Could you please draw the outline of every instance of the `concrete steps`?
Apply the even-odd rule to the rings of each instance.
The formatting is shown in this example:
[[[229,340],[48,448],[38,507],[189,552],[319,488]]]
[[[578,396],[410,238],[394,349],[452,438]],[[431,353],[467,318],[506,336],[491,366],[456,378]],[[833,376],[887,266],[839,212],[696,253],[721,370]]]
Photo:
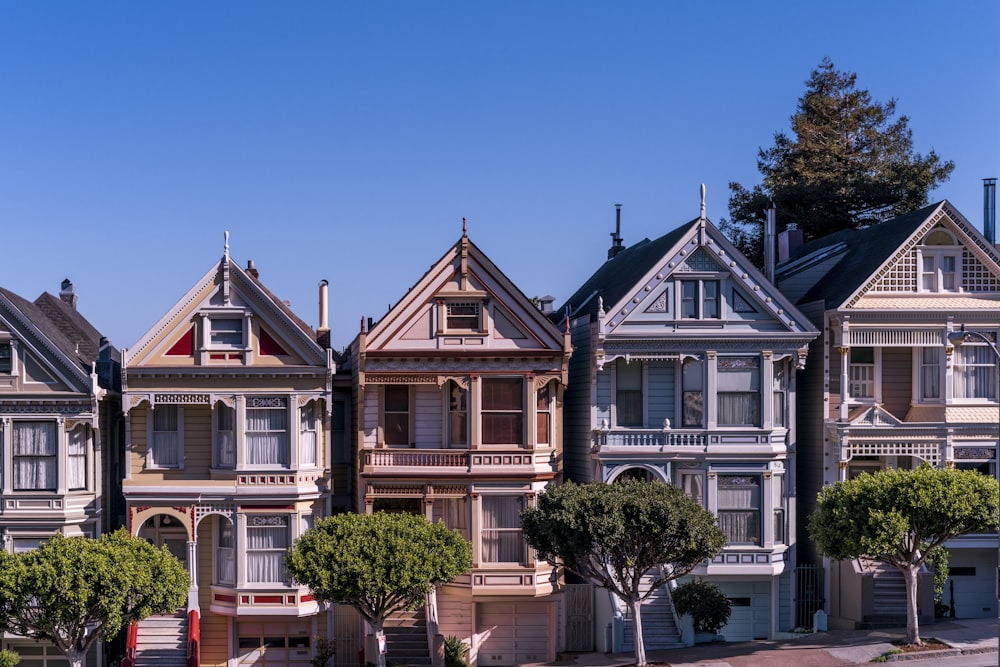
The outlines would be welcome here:
[[[136,667],[186,667],[187,655],[188,622],[186,613],[182,611],[174,615],[164,615],[152,616],[140,622],[138,626],[136,657]]]
[[[389,662],[401,664],[407,667],[428,667],[432,664],[428,642],[425,612],[421,607],[419,610],[411,611],[396,612],[387,619],[383,627],[386,638],[387,658]]]
[[[641,605],[644,644],[647,651],[680,648],[685,645],[681,642],[680,630],[677,626],[672,600],[668,586],[663,586]],[[622,648],[623,652],[633,652],[635,647],[634,626],[631,616],[626,609]],[[640,587],[641,592],[648,591],[652,577],[643,577]]]

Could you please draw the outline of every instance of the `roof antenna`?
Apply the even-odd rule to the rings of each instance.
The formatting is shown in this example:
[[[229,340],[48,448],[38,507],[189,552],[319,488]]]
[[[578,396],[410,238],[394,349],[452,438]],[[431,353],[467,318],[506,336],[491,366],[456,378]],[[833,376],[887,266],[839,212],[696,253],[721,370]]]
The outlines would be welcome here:
[[[700,196],[701,200],[700,207],[700,220],[706,220],[706,188],[704,183],[702,183],[700,189]]]
[[[228,230],[224,232],[224,255],[228,260],[229,256],[229,232]]]

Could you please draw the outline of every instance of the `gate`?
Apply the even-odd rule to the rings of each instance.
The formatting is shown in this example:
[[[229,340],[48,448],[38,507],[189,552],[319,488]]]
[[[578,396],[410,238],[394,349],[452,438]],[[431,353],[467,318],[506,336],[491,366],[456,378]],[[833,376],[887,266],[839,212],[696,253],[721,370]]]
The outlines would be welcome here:
[[[588,652],[594,650],[594,641],[593,630],[594,620],[593,609],[594,587],[589,584],[567,584],[565,593],[566,615],[566,652]]]
[[[816,611],[822,609],[825,603],[824,592],[824,572],[821,566],[810,564],[802,564],[795,568],[795,627],[812,628],[813,624],[813,616]]]

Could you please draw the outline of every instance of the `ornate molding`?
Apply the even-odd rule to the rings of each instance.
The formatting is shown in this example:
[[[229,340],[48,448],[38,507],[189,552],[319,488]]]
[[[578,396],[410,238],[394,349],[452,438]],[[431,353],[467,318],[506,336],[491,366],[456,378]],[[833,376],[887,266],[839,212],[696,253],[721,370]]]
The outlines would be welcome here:
[[[163,393],[163,394],[153,394],[153,404],[210,404],[210,394],[204,393]]]

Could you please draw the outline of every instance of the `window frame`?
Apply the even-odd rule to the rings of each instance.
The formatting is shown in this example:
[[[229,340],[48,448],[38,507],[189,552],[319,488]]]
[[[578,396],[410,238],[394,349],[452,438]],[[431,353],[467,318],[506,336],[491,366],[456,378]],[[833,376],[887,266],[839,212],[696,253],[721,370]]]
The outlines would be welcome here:
[[[11,340],[0,340],[0,374],[13,376],[16,375],[15,370],[15,347]]]
[[[288,396],[273,395],[271,396],[252,396],[246,398],[242,417],[244,460],[244,466],[255,469],[266,468],[276,468],[289,469],[291,465],[291,401]],[[276,461],[251,462],[251,441],[253,436],[258,434],[265,435],[274,434],[280,436],[278,456]],[[250,429],[250,417],[264,411],[270,411],[271,414],[284,413],[284,429],[267,428],[263,429]]]
[[[507,494],[495,493],[497,494],[482,494],[481,499],[481,527],[479,532],[481,563],[490,565],[525,566],[528,558],[528,548],[519,517],[527,506],[527,498],[522,494],[511,493]],[[517,502],[519,508],[515,515],[515,520],[502,522],[516,525],[493,526],[487,517],[494,517],[494,521],[509,517],[497,516],[496,510],[504,511],[504,507],[488,508],[486,503],[501,502]],[[507,554],[508,550],[520,552],[516,560],[504,560],[500,557]],[[505,545],[504,537],[516,536]],[[492,545],[487,546],[487,540],[494,540]]]
[[[615,385],[614,423],[616,427],[627,428],[645,428],[645,375],[643,361],[630,361],[620,358],[616,360],[614,377]]]
[[[527,444],[526,432],[527,414],[525,392],[528,383],[523,376],[482,377],[480,384],[480,433],[481,445],[493,447],[510,447],[525,448]],[[492,402],[495,395],[499,395],[499,392],[488,391],[488,386],[495,383],[502,386],[501,383],[512,384],[516,383],[519,391],[507,393],[517,405],[505,406]],[[505,416],[513,418],[513,428],[499,428],[488,427],[488,422],[493,422],[495,417],[500,424],[500,418]],[[515,435],[514,441],[510,442],[501,441],[501,435],[511,433]],[[487,407],[490,398],[489,405],[498,407]],[[486,437],[489,431],[490,437]]]
[[[322,420],[320,407],[318,399],[311,399],[304,405],[300,406],[298,410],[299,418],[299,431],[298,435],[299,441],[298,463],[299,467],[317,468],[320,464],[321,424]]]
[[[762,424],[762,365],[760,355],[741,355],[739,356],[718,356],[716,363],[716,424],[721,427],[742,428],[760,428]],[[742,411],[744,416],[754,413],[749,421],[723,421],[723,404],[731,398],[735,400],[738,397],[750,398],[750,405]],[[738,374],[750,377],[751,390],[740,390],[723,388],[725,376],[734,376]],[[738,407],[729,406],[735,416]]]
[[[224,586],[235,586],[237,577],[236,572],[236,527],[232,521],[221,515],[215,515],[215,575],[214,579],[216,584]],[[223,546],[224,532],[228,526],[229,546]],[[227,579],[223,573],[227,570],[231,573]]]
[[[1000,361],[992,348],[984,341],[976,339],[968,341],[954,347],[952,365],[952,400],[957,403],[981,403],[994,404],[1000,401],[998,394],[998,377]],[[973,395],[959,395],[960,388],[967,386],[970,380],[975,384]],[[975,375],[967,377],[969,372],[982,374],[985,378],[980,388]],[[971,355],[982,357],[969,362],[964,360]],[[996,333],[989,334],[996,346]]]
[[[445,426],[446,436],[446,447],[450,449],[469,449],[471,438],[469,411],[469,391],[454,380],[449,380],[444,386],[446,409],[447,414]]]
[[[66,433],[67,456],[66,473],[66,485],[68,491],[88,491],[90,487],[90,452],[91,434],[90,429],[86,424],[81,424]],[[82,483],[75,486],[71,478],[75,468],[74,463],[81,468],[80,472]],[[75,446],[79,446],[80,451],[74,451]]]
[[[414,434],[413,413],[414,393],[408,384],[387,384],[382,386],[380,398],[380,415],[381,445],[388,447],[406,448],[415,446]],[[390,416],[394,424],[405,426],[405,432],[396,432],[395,428],[390,425]],[[391,405],[389,393],[405,393],[405,401],[399,396],[393,397]],[[398,408],[405,402],[405,410]]]
[[[848,395],[851,401],[862,403],[874,403],[877,390],[877,381],[879,358],[877,348],[869,346],[858,346],[849,348],[848,355]],[[861,353],[867,351],[871,351],[871,362],[865,361],[854,361],[856,352]],[[855,391],[856,388],[863,388],[870,387],[870,391],[865,395]],[[862,377],[866,374],[864,370],[870,373],[870,378]]]
[[[723,311],[723,280],[718,277],[691,278],[680,278],[677,291],[678,295],[678,319],[699,321],[716,320],[721,320]],[[714,290],[714,294],[708,293]]]
[[[262,556],[287,553],[292,544],[291,523],[291,518],[289,514],[246,514],[245,530],[246,536],[244,554],[246,584],[253,586],[286,586],[289,582],[289,577],[284,565],[284,555],[280,557],[278,567],[280,574],[280,579],[252,579],[253,571],[251,564],[251,557],[258,554]],[[258,529],[269,529],[283,527],[285,535],[285,546],[252,548],[251,531]]]
[[[944,246],[924,246],[919,249],[918,266],[918,292],[933,294],[952,294],[962,292],[961,282],[962,270],[962,252],[960,248]],[[950,268],[944,265],[949,261],[953,264]]]
[[[59,481],[61,448],[60,439],[64,436],[61,422],[56,419],[36,418],[38,419],[15,419],[10,422],[11,432],[11,448],[10,452],[11,470],[11,489],[17,493],[57,493],[60,487]],[[50,427],[52,454],[18,454],[19,437],[18,435],[19,427],[23,428],[31,425],[45,425]],[[19,462],[26,462],[31,460],[51,463],[52,468],[51,477],[51,485],[41,486],[33,485],[21,486],[19,481],[18,466]]]
[[[167,403],[151,405],[147,413],[147,440],[146,463],[148,469],[184,469],[184,408],[183,404]],[[158,461],[156,453],[157,445],[156,441],[157,433],[174,433],[176,437],[176,462],[172,464],[163,464]],[[172,409],[176,412],[176,427],[173,431],[157,429],[157,410]]]
[[[763,475],[759,473],[726,472],[717,474],[716,485],[716,510],[719,526],[726,534],[727,540],[727,546],[742,547],[749,546],[762,546],[764,537],[763,512],[764,505],[763,498],[764,485]],[[750,501],[757,506],[743,507],[723,505],[724,494],[722,492],[726,490],[734,490],[754,486],[756,490]],[[733,540],[729,528],[727,517],[734,516],[738,514],[744,514],[753,518],[752,525],[748,527],[746,535],[749,539]],[[752,480],[748,483],[744,481],[735,481],[727,485],[723,483],[723,479],[744,480]]]

